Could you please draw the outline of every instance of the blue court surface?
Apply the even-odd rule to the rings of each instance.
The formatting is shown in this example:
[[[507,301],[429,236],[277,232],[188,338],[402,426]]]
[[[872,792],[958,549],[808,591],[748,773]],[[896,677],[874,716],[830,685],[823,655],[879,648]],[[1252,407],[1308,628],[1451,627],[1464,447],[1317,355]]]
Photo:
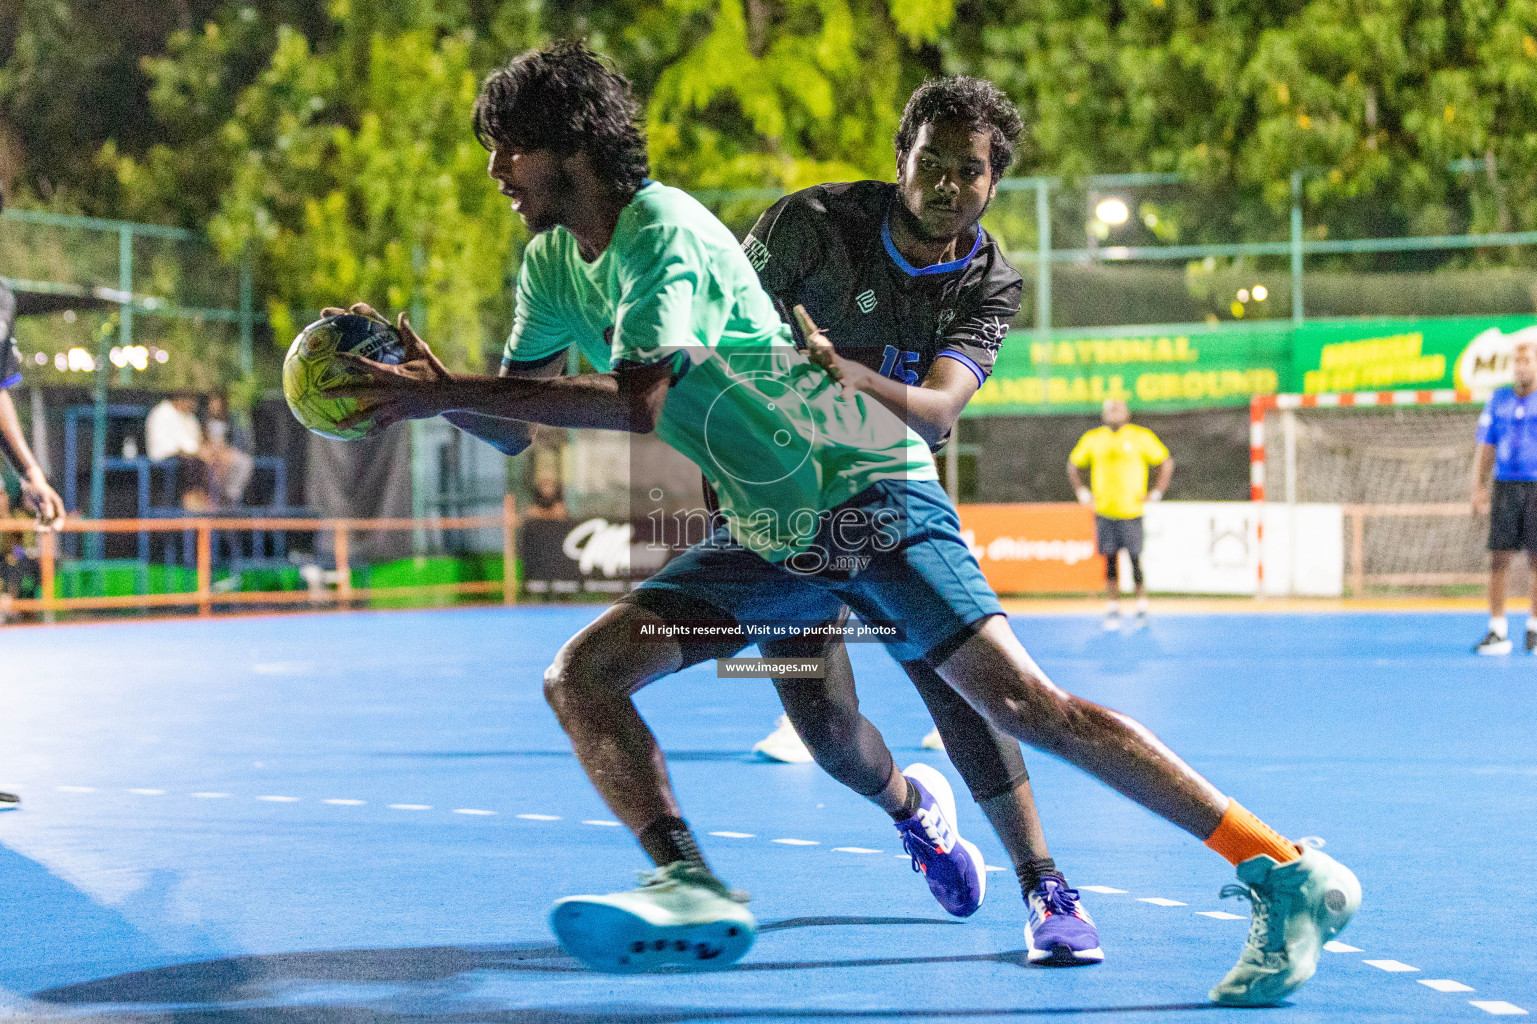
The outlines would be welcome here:
[[[947,918],[911,869],[887,817],[810,766],[755,763],[745,751],[772,727],[778,708],[768,681],[717,681],[711,664],[654,685],[638,701],[669,755],[677,791],[719,874],[750,892],[763,934],[742,964],[722,974],[613,977],[589,973],[559,951],[545,922],[558,895],[628,888],[646,860],[590,789],[541,695],[541,672],[561,642],[596,610],[548,607],[120,623],[0,630],[0,788],[21,793],[23,808],[0,816],[0,1012],[15,1019],[348,1024],[363,1022],[612,1022],[1089,1019],[1097,1021],[1475,1021],[1537,1008],[1537,660],[1468,655],[1484,623],[1477,614],[1239,614],[1157,617],[1146,633],[1106,636],[1090,616],[1015,617],[1015,630],[1059,684],[1137,717],[1224,789],[1292,837],[1317,836],[1362,879],[1364,906],[1312,982],[1282,1008],[1242,1012],[1208,1006],[1204,993],[1233,964],[1248,931],[1247,903],[1217,899],[1232,870],[1198,843],[1070,767],[1026,752],[1054,854],[1098,921],[1108,961],[1062,971],[1025,966],[1021,896],[1010,872],[991,873],[986,905],[966,922]],[[995,864],[1007,860],[943,755],[917,748],[931,723],[905,678],[876,646],[853,652],[864,705],[899,757],[940,766],[957,786],[962,828]]]

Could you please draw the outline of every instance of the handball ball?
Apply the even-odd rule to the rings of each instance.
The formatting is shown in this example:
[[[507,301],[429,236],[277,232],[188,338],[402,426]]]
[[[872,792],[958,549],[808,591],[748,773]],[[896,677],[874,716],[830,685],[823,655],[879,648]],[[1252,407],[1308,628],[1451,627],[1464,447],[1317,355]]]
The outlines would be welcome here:
[[[283,388],[289,407],[298,421],[314,433],[333,439],[345,440],[362,439],[374,432],[374,424],[367,420],[342,429],[337,424],[359,409],[358,400],[348,397],[329,397],[327,389],[345,384],[366,382],[368,378],[348,371],[344,363],[335,357],[340,353],[354,353],[377,362],[399,365],[405,357],[404,345],[395,327],[361,315],[348,313],[326,317],[307,326],[294,340],[285,358],[283,368]]]

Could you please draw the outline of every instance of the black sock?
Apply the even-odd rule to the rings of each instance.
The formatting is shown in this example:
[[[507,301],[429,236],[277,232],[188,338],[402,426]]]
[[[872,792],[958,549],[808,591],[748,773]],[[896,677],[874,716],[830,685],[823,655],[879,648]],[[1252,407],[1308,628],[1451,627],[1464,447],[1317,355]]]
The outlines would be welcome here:
[[[1017,875],[1023,892],[1027,895],[1037,887],[1044,876],[1051,875],[1062,877],[1051,857],[1031,857],[1017,869]]]
[[[708,867],[686,822],[678,817],[664,815],[656,820],[640,833],[637,840],[658,868],[682,861],[708,871]]]
[[[921,806],[921,799],[917,787],[911,780],[907,780],[907,795],[904,804],[896,810],[888,812],[894,821],[904,821],[915,815]]]

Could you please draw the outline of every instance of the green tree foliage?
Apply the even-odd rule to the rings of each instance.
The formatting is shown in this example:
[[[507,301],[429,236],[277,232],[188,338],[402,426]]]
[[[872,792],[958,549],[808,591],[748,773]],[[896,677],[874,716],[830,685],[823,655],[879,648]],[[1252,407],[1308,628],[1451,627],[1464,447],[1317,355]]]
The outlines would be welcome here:
[[[798,188],[816,181],[892,174],[891,138],[908,92],[940,70],[984,74],[1019,101],[1030,128],[1014,172],[1064,176],[1055,205],[1058,245],[1077,245],[1087,204],[1071,184],[1094,172],[1177,171],[1189,183],[1130,195],[1135,218],[1116,241],[1180,242],[1284,237],[1292,171],[1304,170],[1308,231],[1333,237],[1537,228],[1537,5],[1480,0],[609,0],[330,0],[326,5],[285,0],[0,0],[0,176],[13,175],[12,192],[95,213],[175,223],[207,231],[226,258],[254,252],[280,343],[320,305],[356,298],[425,310],[425,331],[460,366],[476,365],[496,347],[508,321],[508,275],[515,269],[522,229],[483,173],[484,157],[467,130],[477,80],[510,54],[559,36],[581,36],[616,59],[644,97],[654,173],[688,188]],[[1029,192],[1004,197],[992,221],[1016,249],[1034,244]],[[739,227],[762,206],[755,200],[721,211]],[[1428,266],[1448,257],[1403,255],[1373,261]]]
[[[1293,0],[1265,3],[1198,0],[985,0],[967,7],[945,44],[948,67],[993,77],[1028,109],[1032,125],[1024,168],[1076,178],[1094,172],[1147,170],[1179,172],[1197,182],[1180,210],[1165,205],[1162,236],[1168,240],[1277,236],[1284,231],[1292,170],[1305,170],[1309,221],[1318,235],[1363,236],[1537,226],[1537,182],[1533,178],[1537,113],[1537,6],[1469,0]],[[1495,174],[1451,170],[1451,160],[1486,157]]]

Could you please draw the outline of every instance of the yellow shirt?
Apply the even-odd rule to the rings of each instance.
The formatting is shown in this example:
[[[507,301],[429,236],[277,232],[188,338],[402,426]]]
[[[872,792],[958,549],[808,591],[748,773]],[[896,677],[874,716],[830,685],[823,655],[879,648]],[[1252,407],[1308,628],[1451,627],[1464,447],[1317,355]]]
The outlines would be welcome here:
[[[1162,463],[1170,457],[1168,449],[1151,431],[1134,424],[1128,424],[1115,431],[1103,426],[1091,430],[1082,436],[1069,456],[1070,463],[1079,468],[1091,468],[1090,487],[1093,494],[1096,514],[1110,519],[1133,519],[1142,515],[1148,480],[1148,468]]]

